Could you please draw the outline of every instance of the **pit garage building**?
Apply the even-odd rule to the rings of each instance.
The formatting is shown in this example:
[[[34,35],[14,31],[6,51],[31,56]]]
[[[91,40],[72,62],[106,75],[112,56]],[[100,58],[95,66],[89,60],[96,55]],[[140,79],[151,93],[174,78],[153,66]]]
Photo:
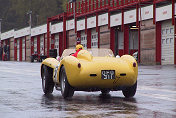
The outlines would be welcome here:
[[[112,49],[115,55],[132,54],[138,50],[138,61],[142,64],[176,64],[176,44],[175,37],[176,31],[175,22],[176,24],[175,16],[176,12],[175,7],[175,0],[123,0],[125,1],[117,0],[83,0],[85,1],[76,2],[76,8],[74,12],[73,3],[68,3],[66,12],[60,14],[47,19],[47,24],[30,29],[29,27],[15,31],[13,30],[6,32],[2,33],[1,38],[2,39],[1,43],[4,47],[4,45],[9,45],[10,51],[10,60],[15,61],[29,61],[31,56],[35,51],[39,54],[42,53],[45,55],[49,56],[49,49],[57,49],[57,54],[61,55],[64,49],[69,48],[74,48],[77,43],[81,43],[85,48],[108,48]]]

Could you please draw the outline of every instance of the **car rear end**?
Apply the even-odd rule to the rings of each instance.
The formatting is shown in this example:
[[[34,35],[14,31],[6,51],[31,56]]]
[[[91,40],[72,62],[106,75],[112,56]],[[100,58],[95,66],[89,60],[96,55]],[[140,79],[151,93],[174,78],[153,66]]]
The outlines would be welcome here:
[[[128,55],[125,55],[120,58],[110,57],[95,57],[90,61],[80,60],[79,65],[78,63],[78,68],[80,68],[80,69],[79,73],[75,73],[70,76],[68,75],[70,85],[77,88],[116,88],[124,86],[131,86],[135,84],[137,80],[138,70],[138,66],[136,60],[132,57]]]

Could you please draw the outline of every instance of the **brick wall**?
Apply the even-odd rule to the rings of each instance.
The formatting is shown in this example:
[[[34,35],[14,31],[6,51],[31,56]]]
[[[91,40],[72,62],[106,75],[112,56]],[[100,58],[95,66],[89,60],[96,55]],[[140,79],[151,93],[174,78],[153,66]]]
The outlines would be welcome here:
[[[69,30],[71,31],[67,31],[67,33],[68,39],[67,37],[68,41],[68,48],[75,48],[77,42],[76,39],[76,33],[75,35],[74,30]]]
[[[155,25],[153,25],[153,19],[145,21],[142,22],[141,31],[141,37],[140,41],[141,51],[141,64],[155,64],[156,50],[155,52],[156,48],[156,36]]]
[[[106,26],[101,26],[100,29],[100,43],[99,41],[100,45],[100,48],[110,48],[110,30],[108,29],[108,25],[104,25]]]

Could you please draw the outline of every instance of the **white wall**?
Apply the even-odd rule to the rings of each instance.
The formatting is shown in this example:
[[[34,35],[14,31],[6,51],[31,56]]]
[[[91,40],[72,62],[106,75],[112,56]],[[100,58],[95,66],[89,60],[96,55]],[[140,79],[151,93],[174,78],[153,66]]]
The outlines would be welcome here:
[[[1,40],[3,40],[14,37],[14,29],[9,31],[8,31],[1,34]]]
[[[26,27],[26,28],[21,29],[14,32],[14,38],[17,38],[30,35],[30,27]]]
[[[47,24],[43,25],[42,25],[31,29],[31,36],[34,36],[46,33],[47,31]]]

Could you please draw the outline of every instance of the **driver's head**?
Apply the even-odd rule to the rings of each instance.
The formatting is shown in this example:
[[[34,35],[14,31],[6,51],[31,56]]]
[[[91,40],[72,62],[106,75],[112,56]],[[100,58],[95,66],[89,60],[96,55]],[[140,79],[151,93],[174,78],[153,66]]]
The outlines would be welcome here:
[[[84,49],[82,45],[81,44],[77,44],[79,45],[76,45],[76,49],[74,50],[78,51],[80,49]]]

